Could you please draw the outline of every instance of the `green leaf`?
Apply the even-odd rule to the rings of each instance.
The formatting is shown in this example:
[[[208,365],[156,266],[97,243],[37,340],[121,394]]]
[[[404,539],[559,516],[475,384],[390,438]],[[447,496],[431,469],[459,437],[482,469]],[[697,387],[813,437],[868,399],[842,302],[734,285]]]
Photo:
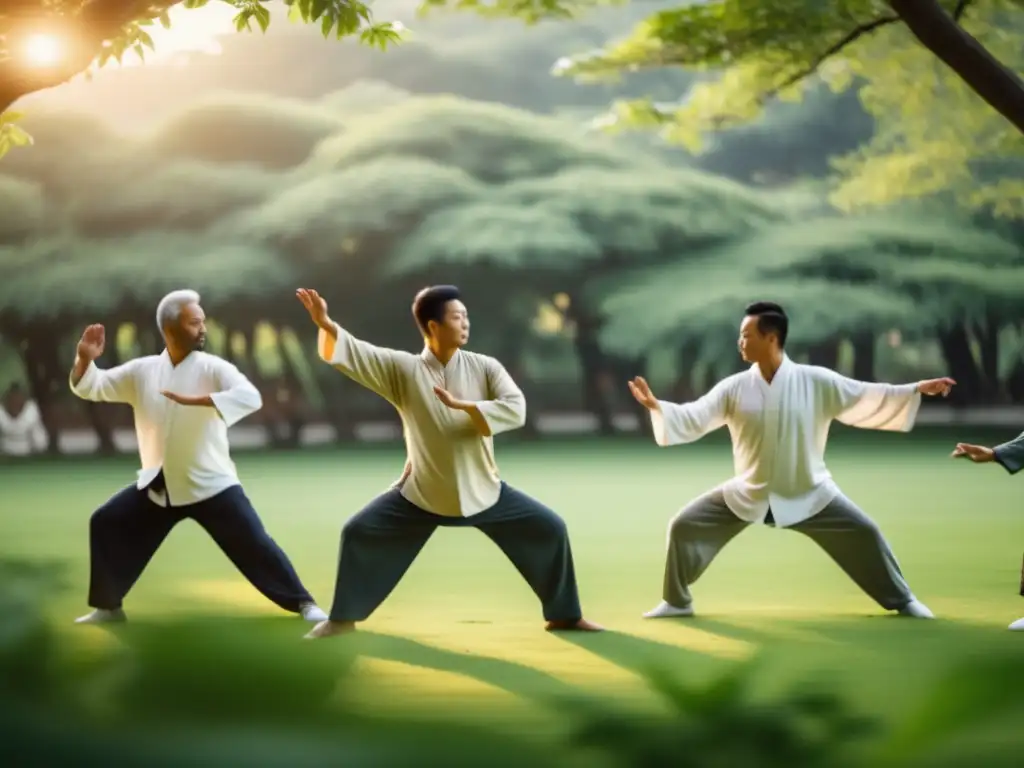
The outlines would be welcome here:
[[[334,19],[331,15],[326,15],[322,18],[321,27],[321,32],[324,38],[327,38],[329,35],[334,23]]]
[[[265,6],[261,4],[257,4],[254,9],[254,16],[263,33],[265,33],[269,27],[271,19],[270,10]]]
[[[160,12],[159,19],[161,26],[165,29],[171,29],[171,21],[169,15],[167,11]]]
[[[208,4],[209,0],[184,0],[183,6],[187,9],[195,9],[203,7]]]
[[[316,21],[321,18],[321,17],[327,9],[328,5],[328,0],[311,0],[309,14],[309,19],[312,21]]]
[[[249,7],[239,12],[233,19],[233,21],[236,31],[240,32],[244,30],[247,31],[251,31],[251,27],[250,23],[253,15],[253,12]]]

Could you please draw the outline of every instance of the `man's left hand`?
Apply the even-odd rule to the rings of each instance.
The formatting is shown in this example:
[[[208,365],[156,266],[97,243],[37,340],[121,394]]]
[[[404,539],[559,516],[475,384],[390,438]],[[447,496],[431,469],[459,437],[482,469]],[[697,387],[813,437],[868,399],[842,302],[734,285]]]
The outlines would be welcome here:
[[[947,398],[952,388],[956,383],[952,378],[946,377],[935,379],[922,381],[918,383],[917,388],[921,394],[930,396],[939,395]]]
[[[180,395],[176,393],[164,390],[160,393],[167,398],[181,405],[192,406],[204,405],[208,401],[206,397]]]
[[[434,386],[433,390],[436,396],[443,404],[452,409],[464,411],[468,409],[469,403],[458,399],[445,389],[439,386]]]

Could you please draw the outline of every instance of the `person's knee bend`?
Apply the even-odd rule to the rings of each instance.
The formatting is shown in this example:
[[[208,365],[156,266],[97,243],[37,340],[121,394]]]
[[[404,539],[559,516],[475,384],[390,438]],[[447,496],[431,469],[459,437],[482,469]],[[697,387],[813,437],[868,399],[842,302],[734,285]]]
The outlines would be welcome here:
[[[668,527],[668,537],[671,542],[678,542],[685,541],[691,538],[694,527],[689,519],[685,516],[680,514],[671,520]]]
[[[341,535],[342,541],[349,540],[360,539],[366,535],[368,528],[365,522],[358,515],[349,519],[343,526]]]
[[[90,517],[89,524],[90,534],[94,535],[103,533],[110,530],[115,521],[115,515],[109,506],[102,506],[94,511]]]

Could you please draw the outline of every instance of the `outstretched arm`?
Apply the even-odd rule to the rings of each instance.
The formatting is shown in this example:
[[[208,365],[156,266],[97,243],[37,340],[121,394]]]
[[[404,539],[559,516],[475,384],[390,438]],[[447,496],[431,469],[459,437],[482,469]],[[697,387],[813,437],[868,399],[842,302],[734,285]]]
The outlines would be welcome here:
[[[1006,471],[1012,475],[1017,473],[1024,469],[1024,432],[1016,438],[991,448],[974,444],[958,443],[951,455],[956,458],[966,458],[975,463],[986,463],[995,462],[1002,466]]]
[[[663,447],[694,442],[709,433],[725,425],[727,418],[728,379],[720,382],[707,393],[695,401],[683,404],[678,404],[660,400],[655,397],[646,381],[640,376],[629,383],[629,388],[635,399],[647,408],[650,413],[655,440],[658,445]]]
[[[298,289],[297,295],[318,327],[318,353],[323,360],[356,382],[380,395],[397,407],[400,394],[397,357],[400,353],[394,350],[376,346],[356,338],[332,320],[328,314],[326,301],[311,289]]]
[[[848,378],[828,369],[820,369],[822,373],[818,383],[829,416],[849,426],[867,429],[909,432],[915,424],[923,394],[946,396],[955,382],[951,379],[936,379],[901,385],[860,381]]]

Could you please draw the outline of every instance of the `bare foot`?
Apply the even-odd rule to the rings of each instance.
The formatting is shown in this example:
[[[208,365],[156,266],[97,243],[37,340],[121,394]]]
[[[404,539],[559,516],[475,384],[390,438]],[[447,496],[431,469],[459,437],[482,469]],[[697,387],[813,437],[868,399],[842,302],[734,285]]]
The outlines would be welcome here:
[[[346,634],[355,631],[355,623],[350,621],[336,621],[326,620],[320,622],[304,636],[304,639],[317,639],[342,634]]]
[[[546,631],[574,631],[597,632],[604,631],[603,627],[582,618],[576,622],[564,621],[549,621],[545,627]]]

